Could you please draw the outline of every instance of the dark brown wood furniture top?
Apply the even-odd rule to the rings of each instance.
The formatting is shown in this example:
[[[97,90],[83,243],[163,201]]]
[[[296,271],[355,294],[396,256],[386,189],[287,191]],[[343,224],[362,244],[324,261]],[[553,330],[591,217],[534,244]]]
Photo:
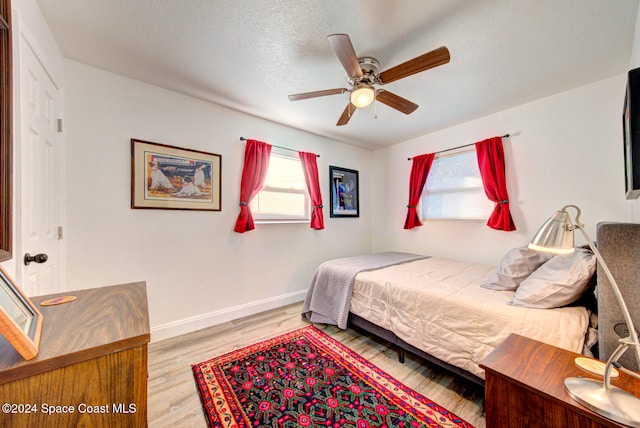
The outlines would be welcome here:
[[[31,298],[32,302],[38,305],[45,300],[66,295],[76,296],[78,300],[54,306],[40,306],[43,318],[43,324],[39,354],[33,359],[24,361],[5,339],[0,340],[0,397],[4,400],[0,417],[0,426],[10,426],[18,428],[75,426],[136,428],[147,426],[148,353],[147,344],[150,339],[146,285],[140,282]]]
[[[12,218],[13,212],[12,208],[13,160],[12,135],[13,108],[12,99],[13,87],[12,74],[13,70],[12,45],[11,0],[0,0],[0,261],[12,259]]]
[[[146,287],[144,282],[126,284],[76,291],[32,298],[32,302],[37,305],[43,316],[43,326],[39,354],[33,359],[26,362],[4,338],[0,337],[0,384],[24,378],[131,348],[147,344],[150,340],[150,333]],[[76,301],[54,306],[40,306],[39,302],[65,295],[72,295],[77,297]]]
[[[579,404],[568,395],[564,387],[564,379],[568,377],[587,377],[598,379],[603,377],[588,372],[576,366],[574,360],[581,355],[518,335],[512,334],[490,354],[483,360],[480,366],[485,369],[486,375],[485,405],[487,416],[487,426],[498,426],[497,423],[510,423],[514,426],[526,426],[522,423],[540,423],[536,426],[605,426],[614,427],[621,426],[596,414]],[[622,372],[619,378],[612,380],[612,384],[640,397],[640,381]]]

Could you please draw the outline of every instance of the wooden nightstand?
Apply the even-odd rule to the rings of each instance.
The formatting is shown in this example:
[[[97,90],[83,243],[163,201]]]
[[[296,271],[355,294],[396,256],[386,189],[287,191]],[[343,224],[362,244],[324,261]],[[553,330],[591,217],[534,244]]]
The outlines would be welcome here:
[[[23,427],[143,427],[147,425],[147,347],[150,337],[146,285],[140,282],[32,298],[34,305],[54,297],[69,295],[77,296],[77,300],[57,306],[38,306],[43,315],[43,327],[39,353],[33,360],[25,361],[0,335],[0,402],[3,406],[0,415],[0,426]]]
[[[490,354],[483,360],[480,366],[485,369],[485,398],[486,424],[487,428],[546,427],[573,427],[580,428],[603,427],[619,427],[623,426],[592,412],[579,404],[568,395],[564,388],[564,381],[566,377],[578,376],[600,378],[576,366],[573,359],[581,355],[517,335],[512,334]],[[640,381],[621,372],[619,378],[612,380],[612,384],[640,397]]]

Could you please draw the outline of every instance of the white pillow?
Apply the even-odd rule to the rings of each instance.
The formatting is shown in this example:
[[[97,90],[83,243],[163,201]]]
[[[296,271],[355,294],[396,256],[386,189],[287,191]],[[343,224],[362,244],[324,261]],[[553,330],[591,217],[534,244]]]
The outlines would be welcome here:
[[[521,283],[514,295],[511,305],[545,309],[565,306],[574,302],[581,297],[589,286],[596,269],[596,259],[591,251],[581,248],[576,248],[574,253],[568,254],[556,255],[540,267]]]
[[[554,256],[551,254],[532,250],[527,247],[513,248],[504,255],[495,274],[489,279],[487,283],[481,285],[482,287],[495,290],[516,290],[522,281],[524,280],[533,272]]]

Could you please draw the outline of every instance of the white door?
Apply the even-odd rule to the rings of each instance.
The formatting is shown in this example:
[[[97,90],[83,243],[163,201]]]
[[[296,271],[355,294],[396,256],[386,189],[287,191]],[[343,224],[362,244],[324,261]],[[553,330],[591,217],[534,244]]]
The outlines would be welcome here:
[[[60,137],[58,131],[58,114],[60,106],[60,94],[30,45],[22,35],[19,48],[20,74],[19,94],[20,112],[20,134],[18,143],[20,160],[19,185],[20,222],[19,227],[21,253],[16,254],[16,263],[21,264],[20,287],[30,296],[48,294],[62,291],[60,284],[61,249],[59,232],[60,204],[60,185],[58,169],[60,164]]]

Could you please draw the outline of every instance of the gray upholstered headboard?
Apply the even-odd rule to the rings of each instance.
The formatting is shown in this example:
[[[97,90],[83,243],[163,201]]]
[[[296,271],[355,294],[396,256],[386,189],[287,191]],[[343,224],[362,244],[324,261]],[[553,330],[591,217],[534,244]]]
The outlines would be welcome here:
[[[602,222],[597,225],[597,246],[616,280],[630,313],[636,329],[640,329],[640,224],[629,223]],[[599,346],[599,359],[606,360],[618,345],[619,336],[614,330],[615,326],[619,324],[626,325],[617,301],[612,291],[607,278],[599,265],[597,283]],[[631,369],[639,370],[632,352],[628,350],[619,361],[624,366]]]

